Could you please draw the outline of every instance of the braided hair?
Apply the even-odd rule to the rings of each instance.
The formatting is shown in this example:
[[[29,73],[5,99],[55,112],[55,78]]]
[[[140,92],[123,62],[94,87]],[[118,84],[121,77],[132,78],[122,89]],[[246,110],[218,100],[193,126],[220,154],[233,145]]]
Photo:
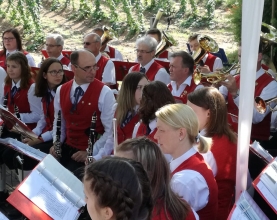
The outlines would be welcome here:
[[[84,182],[90,182],[90,190],[96,195],[97,199],[98,207],[104,208],[105,207],[109,207],[113,212],[113,217],[118,220],[130,220],[143,219],[147,220],[150,219],[153,206],[153,200],[152,202],[150,183],[146,173],[140,163],[122,158],[111,157],[98,161],[87,166],[85,170]]]

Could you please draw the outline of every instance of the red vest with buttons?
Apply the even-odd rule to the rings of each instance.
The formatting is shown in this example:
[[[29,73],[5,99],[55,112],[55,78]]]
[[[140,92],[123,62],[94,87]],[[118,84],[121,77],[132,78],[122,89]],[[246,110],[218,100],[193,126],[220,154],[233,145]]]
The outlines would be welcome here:
[[[177,104],[178,102],[179,104],[179,100],[182,101],[183,104],[186,104],[187,102],[187,95],[192,92],[194,91],[197,86],[194,82],[192,78],[191,83],[190,87],[189,85],[186,85],[186,86],[180,97],[173,96],[175,99]],[[172,93],[172,91],[173,89],[171,84],[168,84],[167,86]]]
[[[256,124],[252,124],[251,137],[253,139],[264,140],[268,140],[270,135],[270,133],[271,111],[262,121]],[[257,79],[255,88],[254,97],[259,96],[264,88],[271,82],[274,80],[269,74],[265,73]],[[228,95],[227,99],[228,103],[228,106],[227,104],[228,112],[230,113],[238,116],[238,108],[234,102],[234,101],[231,94],[229,92]],[[235,77],[238,89],[239,87],[240,89],[240,77],[239,75]]]
[[[121,143],[127,139],[132,138],[132,136],[133,130],[135,126],[139,121],[139,116],[137,113],[122,129],[119,124],[117,127],[118,137],[118,144],[120,144]]]
[[[68,66],[70,64],[70,60],[68,58],[64,56],[60,61],[62,64]]]
[[[115,58],[115,48],[114,48],[110,46],[108,46],[109,50],[109,52],[106,51],[104,52],[108,54],[110,58]]]
[[[154,137],[155,134],[157,130],[157,128],[154,129],[153,132],[152,132],[148,135],[146,135],[147,131],[147,126],[142,122],[141,122],[137,132],[136,137],[138,137],[145,136],[150,139],[156,143],[157,143],[157,141]]]
[[[6,53],[5,55],[4,50],[1,50],[0,53],[0,66],[4,68],[6,71]],[[23,53],[25,56],[29,53],[27,51],[23,51]]]
[[[9,85],[5,84],[4,89],[4,94],[6,95],[8,92],[8,99],[7,106],[8,110],[12,113],[14,113],[14,105],[16,105],[18,107],[19,111],[19,113],[31,113],[30,106],[28,98],[28,91],[31,85],[34,83],[32,79],[31,81],[30,79],[28,87],[25,89],[18,89],[16,93],[13,98],[13,102],[12,103],[11,94],[12,85]],[[34,129],[35,128],[37,123],[26,123],[26,124],[30,129]]]
[[[96,72],[95,78],[99,80],[100,81],[102,81],[102,77],[103,75],[104,69],[109,59],[101,55],[101,58],[98,60],[97,65],[99,68]]]
[[[42,133],[46,133],[45,132],[53,130],[54,114],[54,97],[51,101],[48,106],[47,108],[47,102],[45,97],[42,98],[43,113],[45,117],[46,125],[43,130]]]
[[[150,67],[146,73],[145,73],[148,79],[148,80],[153,81],[154,81],[156,75],[159,70],[159,69],[164,68],[163,66],[154,61],[152,65]],[[135,72],[133,71],[139,72],[140,70],[140,64],[137,64],[133,66],[132,71]]]
[[[168,59],[168,52],[166,49],[165,51],[161,53],[158,57],[159,58]]]
[[[209,195],[208,202],[206,206],[200,210],[197,211],[198,216],[199,214],[199,219],[204,220],[215,220],[216,218],[218,207],[218,191],[217,184],[214,178],[212,171],[209,169],[202,156],[197,152],[181,164],[172,172],[172,176],[176,173],[177,173],[183,170],[193,170],[199,173],[203,176],[207,183],[209,190]]]
[[[217,57],[210,53],[208,53],[208,56],[204,64],[205,65],[207,65],[210,69],[211,73],[212,72],[216,70],[213,70],[214,63]]]
[[[72,104],[70,98],[70,93],[73,81],[72,80],[62,85],[60,92],[60,104],[62,111],[62,113],[66,123],[65,128],[66,126],[66,143],[71,146],[80,150],[86,150],[88,146],[88,137],[85,133],[86,130],[90,128],[92,116],[95,110],[97,114],[96,131],[99,135],[104,133],[104,128],[100,119],[101,113],[98,108],[98,100],[104,84],[96,79],[91,83],[90,83],[86,91],[78,103],[76,111],[72,112],[70,111]]]

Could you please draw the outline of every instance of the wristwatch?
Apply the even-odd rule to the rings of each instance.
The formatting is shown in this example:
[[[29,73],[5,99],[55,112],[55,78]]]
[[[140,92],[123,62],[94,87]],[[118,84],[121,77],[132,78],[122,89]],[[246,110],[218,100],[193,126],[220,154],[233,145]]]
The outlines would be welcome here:
[[[235,96],[234,95],[233,99],[236,99],[239,95],[240,90],[238,89]]]

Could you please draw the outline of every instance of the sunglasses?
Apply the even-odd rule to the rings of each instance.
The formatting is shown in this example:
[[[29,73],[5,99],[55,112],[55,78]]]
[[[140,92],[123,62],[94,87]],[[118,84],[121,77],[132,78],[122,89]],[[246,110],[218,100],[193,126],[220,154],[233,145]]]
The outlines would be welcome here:
[[[83,45],[89,46],[90,45],[93,43],[97,43],[97,41],[93,41],[95,42],[83,42]]]

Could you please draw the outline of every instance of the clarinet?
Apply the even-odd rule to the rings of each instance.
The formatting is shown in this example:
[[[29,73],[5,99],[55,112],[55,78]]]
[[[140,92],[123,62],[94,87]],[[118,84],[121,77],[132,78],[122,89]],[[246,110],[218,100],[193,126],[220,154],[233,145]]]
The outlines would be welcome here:
[[[53,145],[54,145],[54,149],[56,153],[60,158],[61,156],[61,151],[62,153],[61,147],[61,143],[60,139],[61,133],[61,112],[59,109],[58,116],[56,126],[56,140]]]
[[[8,98],[8,93],[6,93],[5,97],[4,95],[3,107],[6,108],[7,108]],[[4,121],[0,127],[0,137],[1,137],[3,133],[4,123]]]
[[[18,106],[16,105],[14,105],[14,111],[16,116],[20,121],[21,119]]]
[[[87,158],[88,164],[92,162],[93,160],[93,156],[92,158],[93,152],[93,147],[96,141],[96,122],[97,120],[96,111],[94,111],[91,122],[90,131],[88,142],[87,154],[88,152]]]

